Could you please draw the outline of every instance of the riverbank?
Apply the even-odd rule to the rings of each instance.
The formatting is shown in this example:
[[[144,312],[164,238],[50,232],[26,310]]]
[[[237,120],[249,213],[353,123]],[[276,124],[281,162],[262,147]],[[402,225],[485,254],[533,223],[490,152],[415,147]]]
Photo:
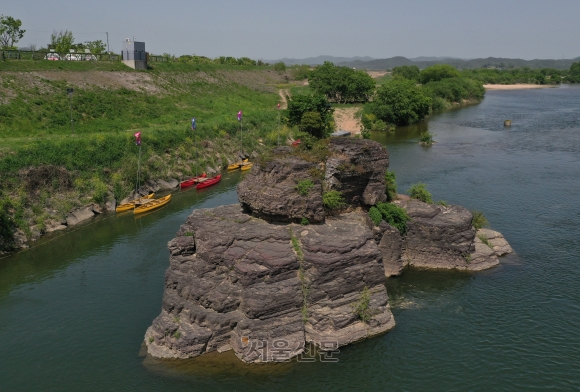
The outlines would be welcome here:
[[[139,153],[141,156],[141,183],[148,182],[174,184],[200,172],[217,173],[229,164],[275,143],[278,137],[276,104],[279,100],[277,85],[286,80],[283,75],[266,67],[200,66],[184,64],[156,64],[152,70],[138,72],[118,66],[108,70],[100,63],[79,64],[20,61],[21,71],[15,71],[13,61],[0,66],[0,217],[0,251],[22,246],[46,233],[65,229],[79,218],[114,210],[115,204],[128,196],[135,188]],[[235,116],[239,110],[243,111],[243,152],[240,145],[240,123]],[[141,131],[142,147],[137,149],[133,135]],[[190,125],[192,116],[197,118],[197,129],[193,132]],[[72,87],[74,91],[70,99],[65,92]],[[281,137],[287,137],[287,129],[282,127]],[[75,130],[71,128],[71,111]]]
[[[484,84],[483,87],[487,90],[510,90],[531,89],[554,88],[559,87],[559,85],[551,85],[529,84]]]

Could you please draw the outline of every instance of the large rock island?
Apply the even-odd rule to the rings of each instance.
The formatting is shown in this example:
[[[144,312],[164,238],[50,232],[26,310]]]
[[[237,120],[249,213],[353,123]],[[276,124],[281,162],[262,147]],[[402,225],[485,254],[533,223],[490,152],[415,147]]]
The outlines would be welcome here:
[[[357,139],[330,139],[324,154],[314,154],[287,147],[277,148],[269,158],[256,161],[252,170],[238,186],[240,204],[194,211],[169,243],[170,264],[166,274],[162,311],[145,334],[145,341],[149,354],[159,358],[191,358],[208,352],[233,350],[240,359],[248,363],[286,360],[303,353],[306,343],[316,344],[321,350],[330,350],[390,330],[395,324],[384,283],[386,277],[400,274],[405,266],[478,270],[498,264],[496,252],[479,240],[473,227],[471,213],[460,206],[436,206],[412,200],[397,202],[411,218],[404,233],[385,222],[375,225],[366,212],[369,206],[385,201],[385,172],[388,166],[388,154],[385,148],[373,141]],[[338,210],[330,211],[324,204],[324,196],[329,191],[340,192],[345,202]],[[307,191],[297,191],[297,184],[308,180]],[[508,246],[495,236],[498,248]]]

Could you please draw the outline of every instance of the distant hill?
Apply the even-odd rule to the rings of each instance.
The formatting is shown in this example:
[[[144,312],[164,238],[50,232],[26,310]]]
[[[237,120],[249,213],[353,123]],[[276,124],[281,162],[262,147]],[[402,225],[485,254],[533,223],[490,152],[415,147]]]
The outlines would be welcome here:
[[[367,61],[362,60],[346,61],[338,63],[338,65],[348,66],[361,69],[376,70],[380,70],[391,69],[397,66],[408,65],[415,65],[422,69],[435,64],[448,64],[460,69],[467,69],[487,67],[490,68],[517,68],[527,66],[531,68],[545,68],[568,69],[572,63],[579,61],[580,58],[556,60],[550,59],[538,59],[530,60],[503,58],[496,58],[492,57],[472,59],[468,60],[453,58],[445,58],[438,60],[422,60],[426,57],[420,57],[413,60],[401,56],[384,59],[375,59]]]
[[[327,61],[332,62],[336,64],[345,62],[358,61],[372,61],[374,58],[367,56],[361,57],[357,56],[353,57],[339,57],[324,55],[319,56],[300,59],[285,58],[274,60],[261,60],[267,63],[273,64],[279,62],[283,62],[287,65],[298,65],[302,64],[313,65],[320,65]]]

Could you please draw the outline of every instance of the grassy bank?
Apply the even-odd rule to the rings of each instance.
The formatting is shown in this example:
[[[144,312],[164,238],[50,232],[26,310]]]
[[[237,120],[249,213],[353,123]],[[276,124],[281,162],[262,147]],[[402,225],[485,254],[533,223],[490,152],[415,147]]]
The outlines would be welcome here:
[[[73,208],[93,202],[100,204],[114,196],[118,200],[126,197],[134,186],[137,167],[137,148],[134,143],[133,132],[142,131],[142,178],[186,178],[196,171],[223,168],[240,150],[240,125],[236,117],[238,111],[243,109],[244,150],[250,153],[276,141],[277,116],[276,105],[279,100],[276,86],[284,81],[282,74],[264,67],[171,63],[160,63],[146,71],[134,71],[118,63],[86,62],[10,61],[0,65],[0,211],[30,238],[42,233],[51,222],[62,220]],[[71,134],[69,100],[65,89],[74,88],[72,104],[75,135]],[[191,117],[197,118],[196,145],[190,126]],[[52,168],[47,171],[34,172],[39,168]],[[52,178],[39,181],[41,174]]]

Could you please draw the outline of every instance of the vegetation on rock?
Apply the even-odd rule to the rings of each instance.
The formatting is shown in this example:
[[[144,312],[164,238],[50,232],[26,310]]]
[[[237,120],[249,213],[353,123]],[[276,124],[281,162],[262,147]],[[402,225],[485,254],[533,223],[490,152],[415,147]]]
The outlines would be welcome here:
[[[323,203],[326,209],[331,211],[342,208],[347,205],[345,204],[343,194],[338,191],[334,190],[330,190],[330,191],[323,193]]]
[[[405,233],[407,228],[406,227],[406,223],[410,218],[404,209],[394,204],[390,203],[378,203],[377,208],[381,214],[382,218],[390,225],[398,229],[400,233]]]
[[[412,199],[416,199],[422,201],[426,203],[432,204],[433,202],[431,193],[426,189],[426,184],[422,183],[416,183],[418,184],[413,184],[409,190],[408,189],[409,194]]]
[[[397,197],[397,191],[396,176],[394,171],[387,170],[385,173],[385,179],[386,189],[387,201],[390,202],[396,199]]]
[[[478,211],[472,211],[473,216],[472,225],[475,229],[480,229],[487,226],[488,222],[482,212]]]
[[[305,179],[298,182],[295,188],[298,193],[303,196],[307,196],[312,188],[314,187],[314,183],[309,179]]]

